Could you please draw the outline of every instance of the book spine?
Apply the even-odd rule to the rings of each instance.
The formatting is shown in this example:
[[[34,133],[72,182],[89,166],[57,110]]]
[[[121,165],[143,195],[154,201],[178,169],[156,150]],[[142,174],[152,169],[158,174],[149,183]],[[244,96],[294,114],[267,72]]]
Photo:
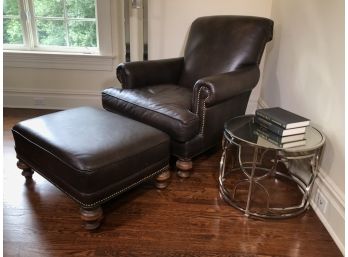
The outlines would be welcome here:
[[[282,137],[281,137],[270,132],[267,132],[263,130],[259,129],[257,129],[257,134],[261,136],[267,140],[278,143],[279,144],[283,143],[280,141],[282,141]]]
[[[285,124],[277,120],[272,117],[270,117],[270,116],[263,113],[258,110],[256,110],[256,115],[262,117],[262,118],[274,123],[274,124],[278,124],[277,125],[282,127],[282,128],[286,129],[286,125],[288,124]]]
[[[265,134],[259,131],[256,131],[256,134],[261,137],[273,144],[277,145],[278,147],[282,147],[283,145],[283,144],[277,141]]]
[[[283,128],[273,124],[270,121],[266,120],[259,116],[255,116],[255,121],[263,127],[267,129],[268,129],[274,133],[278,135],[283,136],[283,132],[284,130]]]

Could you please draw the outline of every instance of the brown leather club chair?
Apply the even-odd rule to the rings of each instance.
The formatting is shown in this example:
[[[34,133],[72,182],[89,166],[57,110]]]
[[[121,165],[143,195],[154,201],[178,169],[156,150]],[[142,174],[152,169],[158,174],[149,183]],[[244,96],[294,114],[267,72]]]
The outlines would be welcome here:
[[[224,122],[229,119],[244,114],[246,109],[251,92],[259,80],[259,65],[266,43],[272,39],[273,29],[273,21],[265,18],[241,16],[212,16],[197,18],[192,24],[183,57],[169,59],[122,63],[117,68],[117,77],[122,84],[122,88],[110,88],[103,91],[102,97],[103,107],[107,110],[115,112],[155,127],[167,133],[171,138],[171,154],[178,158],[176,164],[179,176],[188,177],[192,168],[192,158],[220,143],[222,136]]]

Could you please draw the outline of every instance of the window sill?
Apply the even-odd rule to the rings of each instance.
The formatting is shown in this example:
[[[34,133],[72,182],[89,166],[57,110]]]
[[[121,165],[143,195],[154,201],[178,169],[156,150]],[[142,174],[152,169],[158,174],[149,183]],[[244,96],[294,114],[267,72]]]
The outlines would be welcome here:
[[[90,54],[62,52],[48,52],[26,51],[8,50],[4,50],[3,55],[3,59],[4,67],[28,68],[51,69],[63,69],[86,70],[109,71],[113,71],[113,56],[107,56],[95,54]]]

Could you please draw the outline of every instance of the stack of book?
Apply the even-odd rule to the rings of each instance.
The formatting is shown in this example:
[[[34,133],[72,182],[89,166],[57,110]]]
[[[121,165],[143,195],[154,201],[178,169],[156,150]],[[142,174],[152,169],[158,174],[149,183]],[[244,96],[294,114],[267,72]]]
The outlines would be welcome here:
[[[278,146],[283,148],[287,148],[305,145],[306,141],[305,137],[306,127],[308,127],[310,123],[309,119],[303,117],[278,107],[273,107],[275,108],[257,109],[255,115],[255,121],[258,125],[256,129],[256,134],[261,137]]]

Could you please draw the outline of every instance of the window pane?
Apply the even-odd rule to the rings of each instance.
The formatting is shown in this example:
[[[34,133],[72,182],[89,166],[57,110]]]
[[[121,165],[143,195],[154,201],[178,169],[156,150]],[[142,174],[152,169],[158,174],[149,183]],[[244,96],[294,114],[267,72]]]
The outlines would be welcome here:
[[[37,33],[38,37],[39,45],[43,45],[62,46],[66,46],[65,33],[64,22],[61,20],[53,20],[37,19]]]
[[[3,43],[6,44],[23,44],[22,30],[21,25],[21,21],[18,19],[14,19],[4,18],[3,23]]]
[[[64,7],[63,0],[34,0],[34,4],[35,14],[36,17],[63,17],[64,9]]]
[[[69,18],[95,18],[95,0],[66,0],[66,2],[67,14]]]
[[[3,7],[3,14],[6,15],[19,15],[19,5],[18,0],[4,0]]]
[[[71,46],[90,47],[96,47],[97,45],[96,32],[96,23],[91,21],[70,21],[68,26],[69,30],[69,41]]]

